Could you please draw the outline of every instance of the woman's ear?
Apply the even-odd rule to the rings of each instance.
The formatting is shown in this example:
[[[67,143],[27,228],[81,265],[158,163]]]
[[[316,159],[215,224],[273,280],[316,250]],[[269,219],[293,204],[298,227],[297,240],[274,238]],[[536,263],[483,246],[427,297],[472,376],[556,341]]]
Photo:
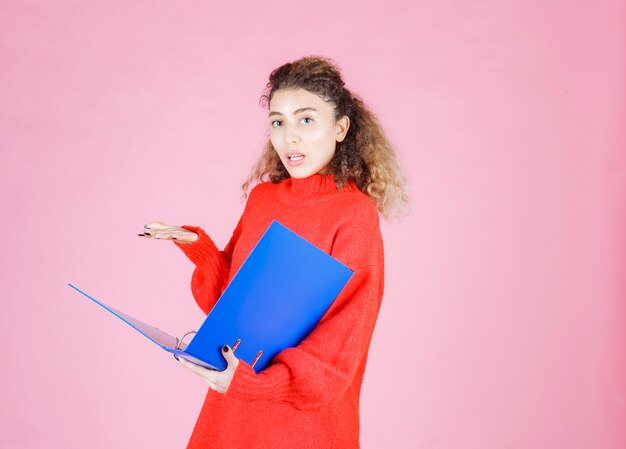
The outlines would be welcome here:
[[[344,115],[336,121],[336,127],[335,125],[336,133],[336,141],[341,142],[344,140],[350,125],[350,121],[348,116]]]

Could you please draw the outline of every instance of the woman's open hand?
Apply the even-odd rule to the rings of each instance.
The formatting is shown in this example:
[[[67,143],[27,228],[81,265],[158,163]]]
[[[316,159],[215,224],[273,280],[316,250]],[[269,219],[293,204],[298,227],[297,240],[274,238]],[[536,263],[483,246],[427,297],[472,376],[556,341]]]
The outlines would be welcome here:
[[[239,359],[236,358],[233,352],[227,344],[222,347],[222,353],[228,364],[226,369],[222,371],[212,370],[192,363],[180,357],[179,360],[181,364],[191,370],[208,383],[210,388],[221,393],[226,393],[239,363]]]
[[[159,239],[173,240],[179,243],[193,243],[198,239],[198,235],[195,233],[186,229],[173,225],[169,225],[159,222],[152,222],[145,225],[143,232],[138,234],[138,236]]]

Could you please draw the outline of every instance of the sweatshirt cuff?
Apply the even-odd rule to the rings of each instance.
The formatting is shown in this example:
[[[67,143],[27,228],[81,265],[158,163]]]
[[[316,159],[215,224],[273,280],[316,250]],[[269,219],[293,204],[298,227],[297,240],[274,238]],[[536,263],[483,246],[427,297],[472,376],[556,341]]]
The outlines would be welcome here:
[[[289,373],[287,369],[281,373],[273,372],[271,376],[262,376],[256,373],[251,365],[240,359],[228,389],[225,394],[230,398],[245,401],[268,400],[277,402],[281,402],[282,385],[289,380]]]

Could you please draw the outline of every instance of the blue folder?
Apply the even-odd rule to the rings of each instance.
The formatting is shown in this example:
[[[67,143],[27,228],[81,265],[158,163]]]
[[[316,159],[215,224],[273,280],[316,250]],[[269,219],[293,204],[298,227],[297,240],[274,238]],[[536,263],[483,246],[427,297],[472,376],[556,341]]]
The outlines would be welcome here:
[[[258,242],[222,294],[189,344],[184,344],[179,339],[108,306],[72,285],[68,285],[109,311],[170,353],[211,369],[224,370],[227,365],[220,348],[226,343],[233,348],[237,357],[252,365],[257,373],[268,366],[275,355],[287,348],[295,346],[311,332],[339,294],[353,274],[351,269],[276,221],[273,221]]]

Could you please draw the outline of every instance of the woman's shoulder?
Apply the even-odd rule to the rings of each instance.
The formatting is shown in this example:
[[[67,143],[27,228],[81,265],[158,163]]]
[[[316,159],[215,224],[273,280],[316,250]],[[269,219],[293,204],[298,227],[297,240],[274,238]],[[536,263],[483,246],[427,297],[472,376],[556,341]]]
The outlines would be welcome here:
[[[258,183],[254,185],[250,191],[249,196],[251,196],[255,195],[272,188],[273,187],[271,187],[273,183],[269,181],[264,181]]]
[[[270,181],[263,181],[265,182],[260,182],[252,187],[249,192],[247,202],[253,202],[258,201],[262,199],[267,200],[269,196],[275,194],[276,190],[277,184]]]
[[[352,191],[346,191],[342,196],[340,209],[342,209],[341,217],[338,221],[338,227],[335,235],[333,252],[339,257],[344,256],[347,263],[356,265],[382,257],[382,249],[383,245],[380,227],[380,215],[374,201],[366,194],[358,190]]]
[[[341,199],[343,209],[350,219],[351,222],[356,222],[360,225],[367,223],[369,228],[374,228],[378,229],[380,224],[379,212],[375,203],[370,196],[360,190],[356,186],[352,189],[345,189]]]

